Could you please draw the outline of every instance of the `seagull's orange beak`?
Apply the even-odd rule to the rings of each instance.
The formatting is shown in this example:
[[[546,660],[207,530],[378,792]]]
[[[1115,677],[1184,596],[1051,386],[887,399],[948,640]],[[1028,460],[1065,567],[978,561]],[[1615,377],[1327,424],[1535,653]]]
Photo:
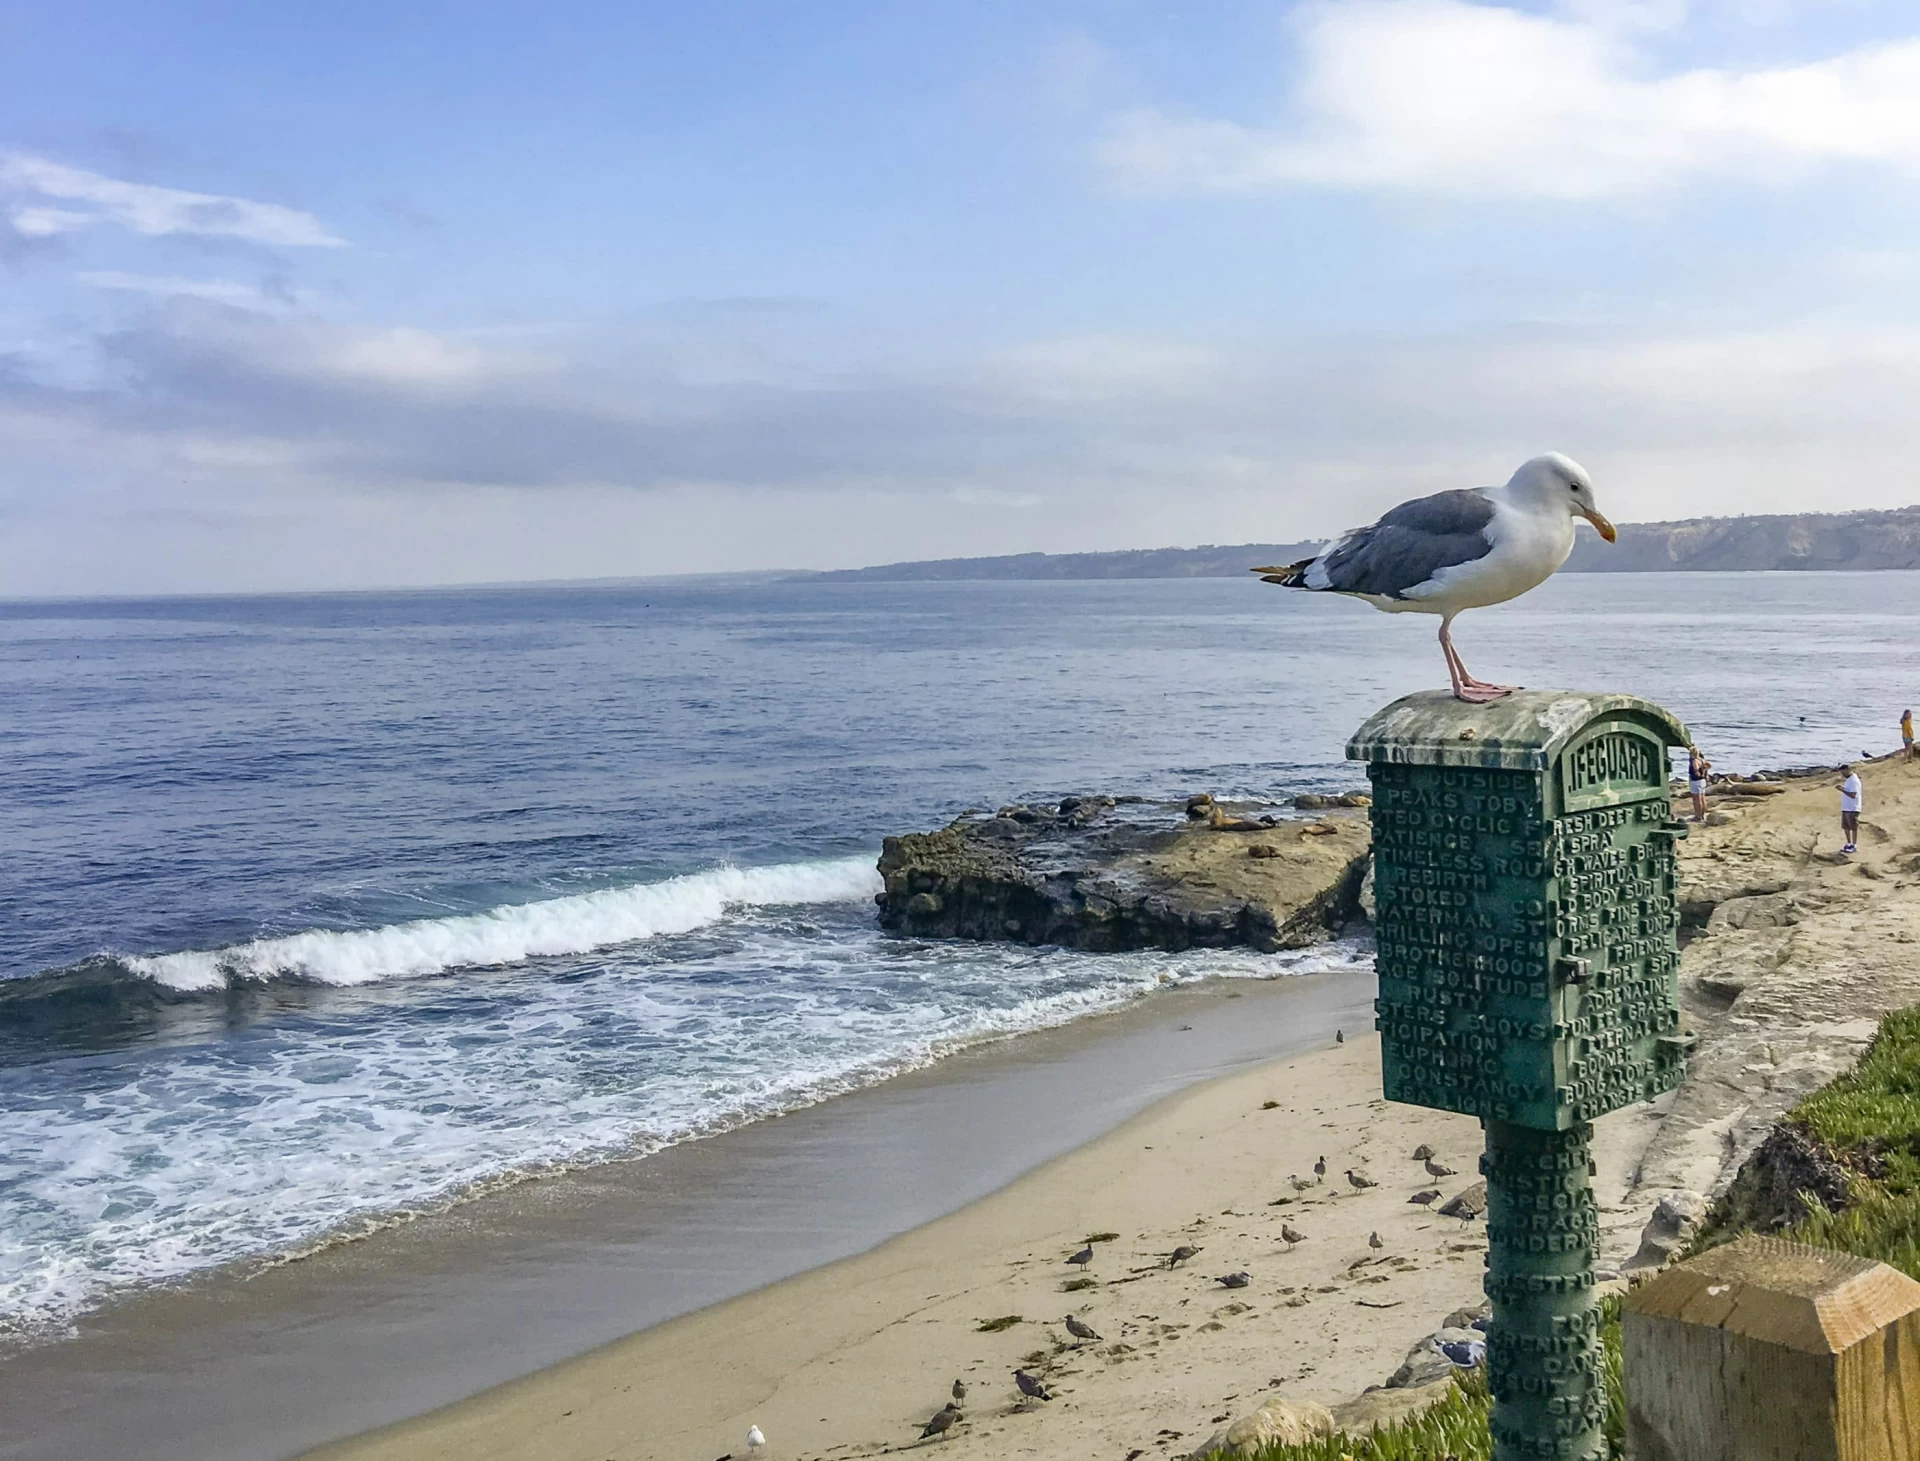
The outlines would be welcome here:
[[[1594,526],[1602,538],[1611,544],[1617,540],[1617,534],[1614,525],[1603,515],[1594,510],[1582,513]]]

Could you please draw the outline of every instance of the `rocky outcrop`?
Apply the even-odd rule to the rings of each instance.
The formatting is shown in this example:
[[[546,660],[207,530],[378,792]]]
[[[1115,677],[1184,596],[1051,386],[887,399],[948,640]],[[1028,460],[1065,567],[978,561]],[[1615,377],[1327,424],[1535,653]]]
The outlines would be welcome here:
[[[1019,941],[1101,951],[1246,946],[1267,950],[1301,947],[1325,938],[1355,916],[1359,887],[1369,859],[1366,813],[1335,813],[1312,821],[1290,820],[1250,807],[1225,808],[1198,796],[1189,803],[1124,803],[1106,797],[1069,797],[1055,804],[1009,806],[992,815],[966,813],[939,831],[888,837],[878,864],[885,890],[877,898],[883,927],[910,936]]]
[[[1857,855],[1839,855],[1836,772],[1783,773],[1779,794],[1718,800],[1736,819],[1726,826],[1696,828],[1678,848],[1682,907],[1694,929],[1681,962],[1681,992],[1689,1022],[1701,1037],[1684,1085],[1666,1099],[1624,1207],[1636,1208],[1676,1189],[1719,1200],[1786,1111],[1855,1063],[1888,1011],[1920,1001],[1920,895],[1912,878],[1920,843],[1920,764],[1889,758],[1856,762],[1870,792]]]
[[[1203,1458],[1226,1458],[1252,1456],[1275,1444],[1299,1445],[1333,1434],[1335,1417],[1327,1408],[1314,1402],[1275,1397],[1216,1433],[1190,1454],[1193,1461]]]

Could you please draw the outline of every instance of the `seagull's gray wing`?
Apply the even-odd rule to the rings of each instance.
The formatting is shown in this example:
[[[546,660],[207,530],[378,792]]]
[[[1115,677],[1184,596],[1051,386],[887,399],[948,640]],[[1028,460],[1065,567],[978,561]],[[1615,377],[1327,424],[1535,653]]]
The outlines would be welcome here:
[[[1486,555],[1493,546],[1485,531],[1495,514],[1492,502],[1479,491],[1464,489],[1449,491],[1399,504],[1373,525],[1352,531],[1321,556],[1309,576],[1309,583],[1324,574],[1327,588],[1340,592],[1400,598],[1447,567],[1474,561]]]

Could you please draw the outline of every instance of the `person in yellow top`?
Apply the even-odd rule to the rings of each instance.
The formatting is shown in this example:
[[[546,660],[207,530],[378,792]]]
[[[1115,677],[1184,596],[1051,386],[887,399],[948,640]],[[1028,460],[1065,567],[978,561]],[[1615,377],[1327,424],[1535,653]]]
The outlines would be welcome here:
[[[1913,711],[1909,708],[1902,711],[1900,726],[1906,757],[1910,761],[1915,757]]]

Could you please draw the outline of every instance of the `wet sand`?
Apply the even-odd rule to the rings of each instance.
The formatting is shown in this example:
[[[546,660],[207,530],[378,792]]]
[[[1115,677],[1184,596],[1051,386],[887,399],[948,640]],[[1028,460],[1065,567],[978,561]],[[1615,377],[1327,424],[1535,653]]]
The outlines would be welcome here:
[[[0,1458],[142,1457],[154,1461],[245,1461],[282,1457],[435,1409],[688,1314],[854,1255],[943,1217],[1110,1131],[1154,1102],[1191,1086],[1371,1027],[1372,978],[1342,973],[1168,990],[1115,1013],[959,1053],[931,1067],[787,1116],[654,1155],[525,1183],[253,1275],[221,1272],[186,1288],[141,1296],[88,1319],[76,1338],[0,1358]]]

